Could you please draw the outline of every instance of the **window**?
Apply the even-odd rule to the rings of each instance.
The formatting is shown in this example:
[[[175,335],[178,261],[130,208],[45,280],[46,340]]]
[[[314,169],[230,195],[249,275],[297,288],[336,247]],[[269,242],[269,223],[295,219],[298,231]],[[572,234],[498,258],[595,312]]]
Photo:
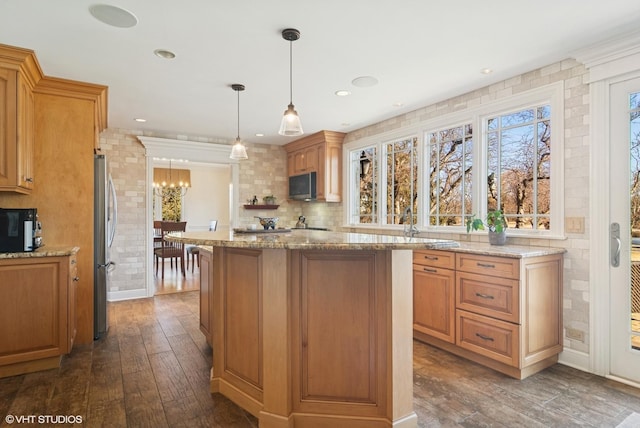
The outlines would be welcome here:
[[[156,207],[160,208],[162,213],[162,220],[167,221],[180,221],[182,217],[182,188],[178,187],[165,187],[167,188],[154,189],[153,198],[153,218],[156,218]],[[161,197],[156,193],[156,189],[162,192]]]
[[[417,197],[417,137],[412,137],[385,144],[386,168],[386,173],[384,178],[386,182],[386,224],[400,224],[410,220],[403,217],[405,210],[410,208],[413,216],[413,225],[418,214]]]
[[[559,237],[563,236],[563,140],[564,82],[559,82],[516,95],[441,116],[405,129],[397,129],[398,136],[387,136],[381,141],[364,140],[347,144],[350,176],[349,185],[350,203],[346,218],[350,225],[369,224],[381,227],[402,224],[407,207],[412,209],[414,223],[422,230],[464,232],[466,220],[471,214],[484,219],[488,211],[502,209],[509,223],[509,235]],[[364,174],[363,162],[371,164]]]
[[[378,210],[377,206],[378,202],[378,174],[379,164],[377,156],[377,149],[375,146],[356,150],[351,152],[351,165],[350,170],[352,174],[353,191],[351,192],[352,198],[352,206],[357,208],[352,213],[351,223],[358,224],[374,224],[378,222]]]
[[[551,138],[550,105],[544,105],[494,117],[487,119],[487,165],[487,207],[488,211],[500,209],[505,214],[509,226],[518,229],[550,229],[550,220]]]
[[[429,211],[429,226],[443,226],[462,225],[464,216],[473,214],[472,207],[472,153],[473,145],[472,124],[466,124],[456,127],[428,133],[426,139],[428,145],[429,161],[428,165]]]

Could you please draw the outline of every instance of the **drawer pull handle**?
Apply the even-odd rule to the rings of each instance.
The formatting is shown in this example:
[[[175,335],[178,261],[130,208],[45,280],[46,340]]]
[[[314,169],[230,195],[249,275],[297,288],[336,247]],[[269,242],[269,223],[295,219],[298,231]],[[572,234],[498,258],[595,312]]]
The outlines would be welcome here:
[[[437,270],[436,269],[428,268],[424,267],[426,268],[423,268],[424,271],[430,273],[437,273]]]
[[[437,261],[438,259],[439,258],[435,256],[431,256],[425,255],[424,258],[428,260]]]
[[[484,340],[489,341],[494,341],[494,339],[488,336],[483,335],[479,333],[476,333],[476,336]]]
[[[488,299],[494,299],[494,296],[486,294],[480,293],[475,293],[476,296],[481,298]]]
[[[495,268],[495,265],[493,264],[486,263],[482,263],[478,262],[477,264],[479,267],[490,268]]]

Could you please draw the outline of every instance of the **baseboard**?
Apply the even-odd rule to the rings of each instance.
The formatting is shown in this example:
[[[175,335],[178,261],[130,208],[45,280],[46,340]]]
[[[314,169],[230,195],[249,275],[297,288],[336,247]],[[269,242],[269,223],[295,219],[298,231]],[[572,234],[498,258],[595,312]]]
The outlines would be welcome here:
[[[565,348],[559,355],[558,363],[586,372],[593,373],[590,369],[590,359],[588,354],[574,350]]]
[[[107,294],[107,301],[111,302],[116,301],[136,299],[149,297],[146,289],[135,289],[131,290],[125,290],[109,292]]]

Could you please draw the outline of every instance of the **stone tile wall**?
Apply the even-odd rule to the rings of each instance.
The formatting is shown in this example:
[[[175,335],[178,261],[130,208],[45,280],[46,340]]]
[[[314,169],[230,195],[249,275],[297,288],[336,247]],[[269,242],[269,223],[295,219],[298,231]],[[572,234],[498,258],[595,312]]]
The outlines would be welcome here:
[[[586,68],[574,60],[569,59],[506,80],[466,94],[398,116],[348,134],[343,142],[348,143],[408,126],[525,91],[564,80],[565,100],[565,130],[564,139],[565,183],[564,200],[566,217],[578,217],[584,219],[585,229],[584,233],[567,234],[567,240],[509,238],[509,244],[558,247],[566,248],[564,271],[564,327],[578,330],[584,334],[584,342],[564,338],[565,347],[585,354],[589,354],[589,309],[591,298],[589,294],[589,171],[590,143],[589,88]],[[434,233],[424,233],[419,236],[461,240],[488,241],[487,236]],[[375,234],[381,231],[371,230]]]

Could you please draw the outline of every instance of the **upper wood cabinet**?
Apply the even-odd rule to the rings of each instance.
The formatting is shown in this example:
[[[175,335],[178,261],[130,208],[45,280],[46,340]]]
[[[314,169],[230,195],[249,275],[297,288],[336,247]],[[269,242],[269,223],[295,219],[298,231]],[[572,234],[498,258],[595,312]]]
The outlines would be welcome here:
[[[0,191],[5,191],[29,194],[34,187],[34,179],[33,163],[34,156],[34,100],[33,89],[43,76],[32,51],[8,46],[0,45]]]
[[[287,153],[288,176],[292,176],[316,171],[317,189],[317,200],[329,202],[340,202],[342,186],[341,174],[342,166],[342,144],[346,134],[332,131],[320,131],[292,142],[284,146]]]

